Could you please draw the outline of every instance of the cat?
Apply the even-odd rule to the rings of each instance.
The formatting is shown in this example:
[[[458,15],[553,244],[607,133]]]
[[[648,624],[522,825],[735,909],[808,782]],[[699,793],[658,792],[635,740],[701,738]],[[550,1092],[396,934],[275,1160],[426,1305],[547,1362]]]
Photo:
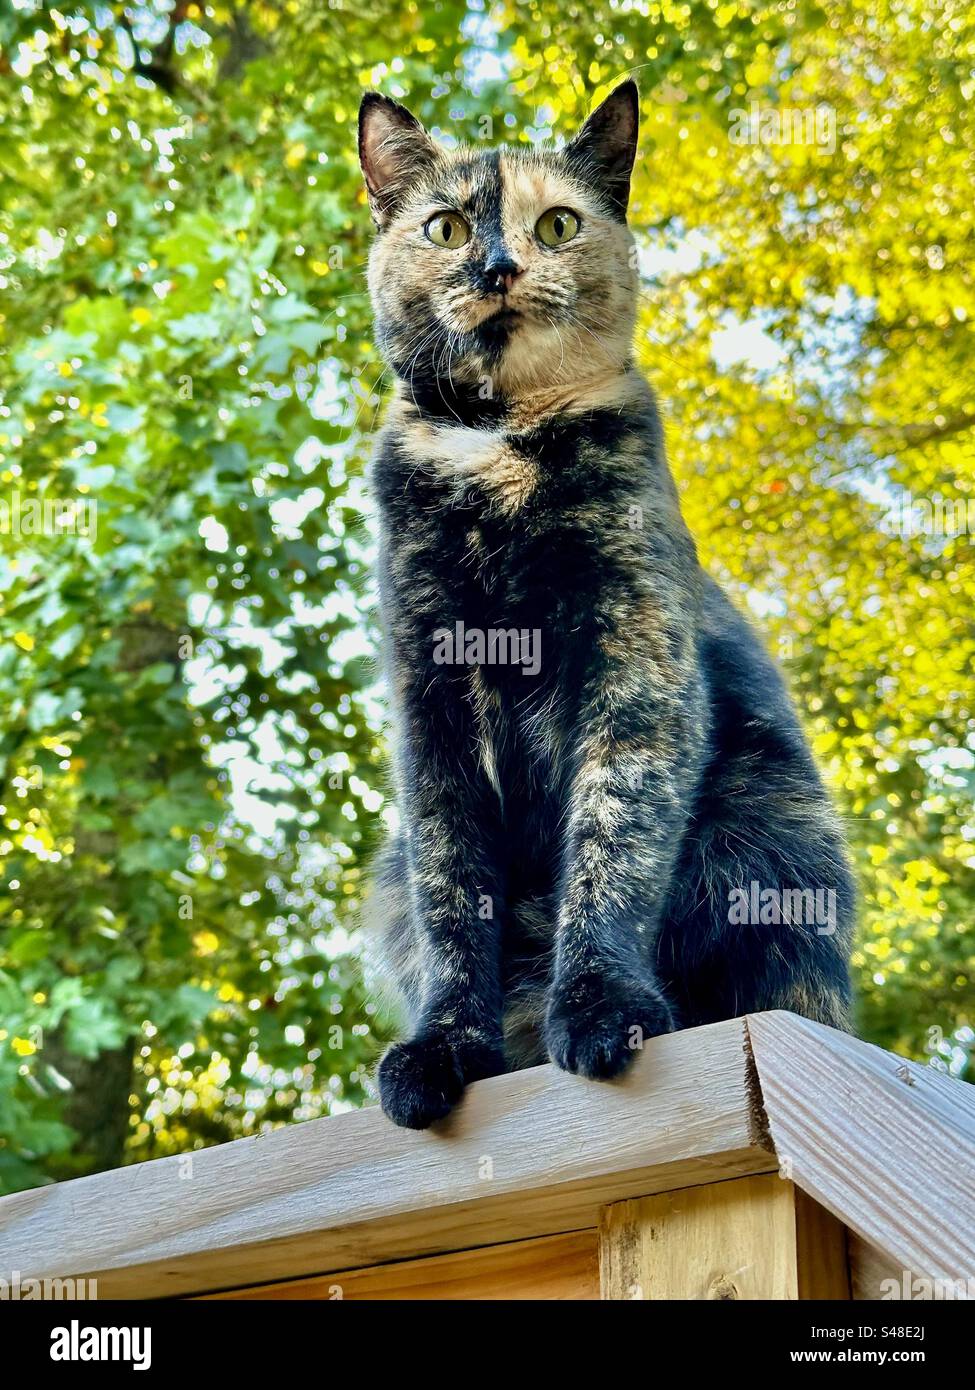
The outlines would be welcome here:
[[[370,470],[380,518],[379,589],[393,710],[400,828],[380,857],[374,900],[385,958],[409,1017],[408,1036],[389,1048],[378,1069],[379,1100],[393,1122],[422,1129],[449,1113],[469,1082],[544,1060],[591,1079],[619,1075],[646,1038],[762,1009],[788,1009],[837,1027],[848,1027],[848,964],[855,896],[842,834],[779,673],[750,627],[699,564],[668,467],[655,399],[631,358],[639,276],[626,214],[640,118],[637,87],[629,80],[616,88],[562,148],[442,149],[406,108],[375,92],[361,101],[358,152],[376,233],[367,270],[378,344],[396,384]]]

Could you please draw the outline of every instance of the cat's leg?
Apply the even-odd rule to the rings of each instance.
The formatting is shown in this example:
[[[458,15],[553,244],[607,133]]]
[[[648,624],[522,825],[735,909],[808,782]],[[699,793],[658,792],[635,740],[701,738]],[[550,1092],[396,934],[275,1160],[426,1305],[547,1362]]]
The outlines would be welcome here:
[[[563,1068],[590,1077],[609,1078],[622,1071],[645,1039],[673,1029],[678,1021],[655,971],[656,940],[696,778],[705,731],[703,698],[690,657],[682,669],[674,659],[665,672],[642,672],[634,661],[604,664],[583,697],[565,838],[555,966],[546,1019],[545,1040],[551,1059]]]
[[[504,890],[499,854],[500,834],[497,796],[470,754],[477,740],[465,669],[414,661],[412,670],[401,669],[402,733],[400,801],[411,926],[415,943],[413,1035],[390,1048],[379,1066],[378,1081],[382,1107],[395,1123],[421,1129],[449,1113],[467,1083],[505,1070],[501,1018],[500,928]]]
[[[840,827],[795,723],[766,722],[752,713],[727,729],[723,757],[705,779],[694,821],[674,876],[673,898],[659,944],[658,964],[688,1026],[770,1009],[786,1009],[838,1028],[849,1027],[850,985],[847,965],[854,917],[854,889]]]

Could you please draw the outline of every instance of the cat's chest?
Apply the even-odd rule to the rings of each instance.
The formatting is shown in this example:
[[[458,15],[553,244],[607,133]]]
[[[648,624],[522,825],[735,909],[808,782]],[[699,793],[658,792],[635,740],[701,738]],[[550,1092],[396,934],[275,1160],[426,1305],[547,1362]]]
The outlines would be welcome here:
[[[389,446],[380,495],[385,514],[385,536],[404,589],[439,618],[483,626],[502,624],[543,628],[554,643],[590,628],[605,605],[605,591],[623,571],[636,572],[633,534],[626,526],[628,483],[618,466],[620,451],[614,423],[579,415],[536,422],[529,428],[477,427],[408,415],[386,436]]]
[[[543,477],[542,458],[538,444],[513,431],[417,421],[404,434],[401,446],[406,457],[440,488],[446,507],[476,510],[480,505],[500,518],[513,518],[538,496]]]

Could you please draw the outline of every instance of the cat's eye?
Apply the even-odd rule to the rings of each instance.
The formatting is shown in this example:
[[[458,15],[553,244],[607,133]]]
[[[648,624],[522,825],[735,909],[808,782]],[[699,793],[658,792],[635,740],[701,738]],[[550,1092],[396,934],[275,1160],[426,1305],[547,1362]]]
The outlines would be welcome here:
[[[470,236],[469,226],[459,214],[452,212],[438,213],[427,221],[424,228],[425,235],[436,246],[447,249],[458,249],[466,244]]]
[[[535,229],[538,239],[545,245],[551,247],[562,245],[572,240],[578,233],[580,224],[578,218],[571,210],[564,208],[554,208],[545,212],[538,221]]]

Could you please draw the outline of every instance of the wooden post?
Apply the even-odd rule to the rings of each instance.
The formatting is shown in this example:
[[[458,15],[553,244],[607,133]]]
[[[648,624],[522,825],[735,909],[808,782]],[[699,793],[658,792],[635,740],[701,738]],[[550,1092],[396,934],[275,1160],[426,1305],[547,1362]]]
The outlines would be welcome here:
[[[764,1174],[657,1194],[650,1197],[616,1203],[604,1209],[600,1222],[599,1249],[601,1295],[603,1299],[759,1300],[846,1299],[850,1297],[843,1225],[778,1174]]]
[[[900,1278],[918,1277],[944,1281],[945,1287],[966,1286],[975,1273],[975,1087],[926,1065],[904,1059],[839,1031],[781,1011],[748,1016],[748,1031],[770,1134],[781,1163],[807,1194],[839,1215],[863,1242],[881,1252]],[[929,1180],[925,1166],[931,1155],[943,1156],[936,1181]]]

